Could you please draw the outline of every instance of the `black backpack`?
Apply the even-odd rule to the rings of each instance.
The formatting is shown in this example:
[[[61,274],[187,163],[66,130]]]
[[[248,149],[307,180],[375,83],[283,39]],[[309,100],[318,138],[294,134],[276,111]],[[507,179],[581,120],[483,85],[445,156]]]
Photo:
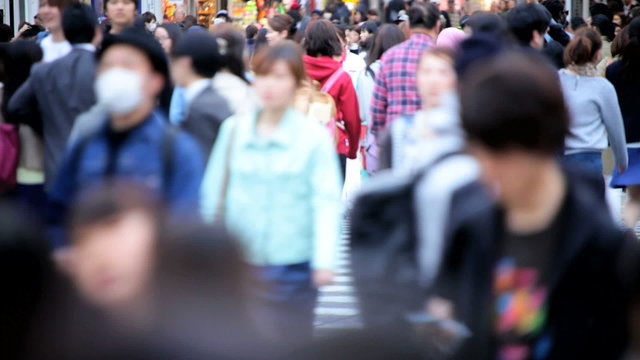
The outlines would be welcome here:
[[[404,178],[390,178],[379,183],[373,184],[356,198],[351,216],[351,260],[355,286],[359,302],[362,321],[367,328],[405,329],[408,325],[404,318],[405,314],[422,309],[425,301],[425,291],[419,286],[419,269],[417,261],[418,244],[414,204],[414,196],[417,184],[437,165],[447,159],[462,153],[453,151],[442,155],[415,174]]]

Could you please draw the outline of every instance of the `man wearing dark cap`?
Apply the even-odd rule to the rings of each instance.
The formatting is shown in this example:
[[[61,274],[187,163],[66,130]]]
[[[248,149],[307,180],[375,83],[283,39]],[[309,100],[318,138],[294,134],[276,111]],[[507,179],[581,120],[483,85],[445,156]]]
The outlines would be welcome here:
[[[99,60],[95,88],[98,105],[103,107],[108,115],[100,127],[76,141],[66,154],[50,195],[54,212],[50,220],[54,226],[61,224],[66,210],[80,190],[114,179],[130,181],[144,185],[165,202],[173,213],[186,216],[196,208],[198,193],[203,171],[202,151],[190,136],[170,128],[162,112],[157,109],[158,97],[168,80],[168,67],[165,55],[159,43],[142,29],[130,28],[117,35],[106,39],[98,56]],[[53,237],[54,246],[64,244],[64,238],[59,235]]]
[[[91,107],[95,102],[93,87],[96,69],[95,46],[100,42],[101,34],[92,9],[89,5],[75,3],[66,7],[62,17],[62,25],[64,36],[72,46],[72,52],[53,62],[39,64],[33,67],[30,78],[21,86],[11,99],[8,109],[10,115],[35,129],[41,129],[45,147],[44,155],[45,175],[47,190],[50,186],[65,150],[68,138],[76,117]]]
[[[174,47],[171,64],[171,71],[175,84],[185,89],[186,111],[185,119],[180,124],[181,128],[195,138],[201,146],[206,157],[209,155],[218,133],[219,128],[222,122],[232,114],[225,99],[213,89],[211,80],[223,65],[223,60],[216,37],[206,32],[189,32]]]

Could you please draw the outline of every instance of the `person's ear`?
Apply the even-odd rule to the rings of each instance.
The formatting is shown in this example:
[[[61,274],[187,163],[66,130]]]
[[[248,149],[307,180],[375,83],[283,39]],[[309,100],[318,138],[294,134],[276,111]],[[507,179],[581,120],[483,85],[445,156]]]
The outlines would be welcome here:
[[[542,34],[541,34],[536,30],[535,29],[532,33],[532,39],[529,45],[533,48],[536,49],[542,49],[544,46],[544,38]]]

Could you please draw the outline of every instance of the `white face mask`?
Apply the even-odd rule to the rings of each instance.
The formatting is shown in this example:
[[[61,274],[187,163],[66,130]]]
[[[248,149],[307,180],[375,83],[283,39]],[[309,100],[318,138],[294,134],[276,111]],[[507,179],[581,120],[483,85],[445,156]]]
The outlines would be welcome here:
[[[154,32],[157,27],[157,23],[151,23],[147,24],[147,27],[148,31],[153,32]]]
[[[104,72],[98,76],[94,86],[98,105],[103,106],[110,114],[121,115],[129,113],[136,109],[142,103],[143,99],[142,88],[144,79],[142,75],[134,71],[122,68],[115,67]]]

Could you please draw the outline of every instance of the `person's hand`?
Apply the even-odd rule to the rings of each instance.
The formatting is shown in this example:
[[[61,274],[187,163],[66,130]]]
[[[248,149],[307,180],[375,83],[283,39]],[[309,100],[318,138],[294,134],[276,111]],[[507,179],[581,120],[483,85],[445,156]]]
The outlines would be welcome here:
[[[627,169],[626,167],[622,166],[618,166],[618,173],[620,174],[624,173]]]
[[[22,34],[23,33],[31,28],[31,25],[27,24],[25,24],[18,32],[18,34]]]
[[[320,287],[324,286],[329,285],[333,282],[334,275],[335,275],[334,271],[325,269],[316,269],[313,273],[313,282],[315,286],[316,287]]]
[[[437,297],[431,297],[425,305],[425,309],[427,313],[436,318],[440,320],[448,320],[453,319],[453,315],[454,311],[452,302],[443,298]]]

